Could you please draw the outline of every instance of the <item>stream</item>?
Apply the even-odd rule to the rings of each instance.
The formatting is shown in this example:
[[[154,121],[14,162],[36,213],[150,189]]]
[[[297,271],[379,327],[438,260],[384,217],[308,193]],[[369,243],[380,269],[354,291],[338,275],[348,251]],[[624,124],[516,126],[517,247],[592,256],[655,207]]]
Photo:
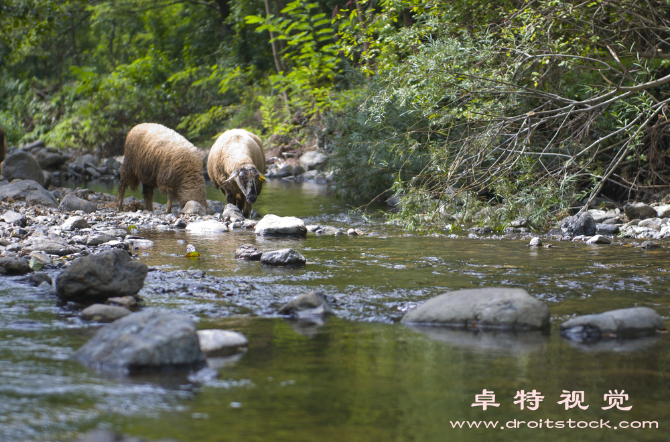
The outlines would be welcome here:
[[[218,373],[218,379],[200,379],[193,373],[114,377],[83,367],[70,356],[101,327],[81,320],[76,312],[17,277],[0,277],[0,441],[71,441],[90,429],[101,427],[148,439],[171,438],[182,441],[467,441],[566,440],[651,441],[670,440],[670,339],[665,335],[635,340],[579,344],[560,337],[557,326],[571,316],[644,305],[670,319],[670,264],[667,247],[647,251],[636,247],[638,241],[614,239],[614,244],[600,246],[545,238],[552,248],[528,248],[528,236],[419,235],[383,223],[379,213],[385,207],[369,206],[365,215],[330,195],[327,186],[271,179],[253,208],[260,214],[302,217],[306,223],[364,230],[364,236],[308,235],[306,239],[265,239],[246,230],[198,236],[179,230],[142,230],[137,234],[155,242],[155,247],[136,251],[151,269],[140,293],[145,306],[192,314],[200,329],[219,328],[241,332],[250,340],[247,353],[209,361]],[[521,288],[548,305],[553,318],[550,334],[454,331],[437,328],[411,328],[398,323],[403,314],[425,300],[449,290],[499,286]],[[291,321],[276,314],[278,308],[293,296],[312,290],[323,291],[336,313],[322,321]],[[234,259],[233,251],[248,242],[266,251],[292,247],[308,259],[305,268],[277,269]],[[523,409],[513,403],[519,390],[540,392],[544,397],[537,410]],[[608,409],[604,394],[624,390],[631,410]],[[583,391],[585,409],[559,404],[563,392]],[[498,407],[472,407],[482,390],[494,391]],[[611,428],[568,428],[568,420],[608,422]],[[455,421],[496,421],[496,428],[459,428]],[[544,421],[543,428],[510,428],[509,421]],[[630,423],[658,422],[658,428],[619,428],[621,420]],[[201,259],[184,258],[187,243],[196,246]],[[113,193],[113,183],[92,185],[92,189]],[[222,194],[209,186],[207,198],[222,200]],[[547,428],[547,421],[565,421],[565,428]]]

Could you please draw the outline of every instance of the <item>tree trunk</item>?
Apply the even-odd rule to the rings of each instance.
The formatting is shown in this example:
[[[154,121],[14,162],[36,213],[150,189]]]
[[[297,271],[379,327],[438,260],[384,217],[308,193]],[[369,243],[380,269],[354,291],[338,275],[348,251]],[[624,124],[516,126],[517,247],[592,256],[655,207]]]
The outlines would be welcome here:
[[[273,56],[276,68],[278,74],[282,72],[283,70],[279,57],[277,50],[277,46],[274,40],[274,32],[270,31],[271,45],[273,53]],[[264,0],[266,9],[266,13],[269,18],[270,15],[269,0]]]

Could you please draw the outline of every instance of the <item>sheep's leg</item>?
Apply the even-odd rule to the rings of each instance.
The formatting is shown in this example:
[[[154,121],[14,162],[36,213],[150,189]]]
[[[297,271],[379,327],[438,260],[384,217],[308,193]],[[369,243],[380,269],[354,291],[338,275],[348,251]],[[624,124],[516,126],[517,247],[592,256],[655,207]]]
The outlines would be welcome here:
[[[242,197],[237,199],[236,205],[240,211],[244,213],[245,208],[247,203],[245,198],[243,194]],[[247,217],[246,213],[244,216]]]
[[[166,209],[167,214],[171,214],[172,212],[172,206],[175,195],[169,192],[168,192],[167,196],[167,200]]]
[[[119,185],[117,195],[117,211],[120,212],[123,210],[123,204],[124,196],[126,188],[126,184],[122,179],[119,183]]]
[[[231,193],[226,193],[226,203],[236,205],[236,198],[235,194]]]
[[[243,207],[242,211],[245,218],[249,218],[251,213],[252,207],[252,205],[245,201]]]
[[[143,184],[143,190],[145,209],[149,211],[153,211],[153,196],[154,188],[145,184]]]

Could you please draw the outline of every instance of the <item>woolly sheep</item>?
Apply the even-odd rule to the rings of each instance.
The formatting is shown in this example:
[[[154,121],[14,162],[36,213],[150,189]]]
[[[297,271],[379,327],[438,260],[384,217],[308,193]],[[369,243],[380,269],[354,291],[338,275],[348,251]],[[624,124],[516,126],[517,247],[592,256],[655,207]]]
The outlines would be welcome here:
[[[250,217],[252,206],[261,192],[266,163],[262,142],[259,137],[243,129],[226,130],[217,140],[211,149],[208,157],[207,166],[208,174],[213,184],[225,194],[227,203],[236,205],[243,213],[245,217]]]
[[[126,187],[136,190],[141,181],[143,188],[144,202],[146,210],[153,211],[153,192],[155,187],[167,195],[167,212],[171,213],[173,200],[177,199],[183,207],[188,201],[193,200],[207,207],[202,158],[196,147],[176,132],[160,124],[144,123],[134,127],[127,136],[124,149],[124,159],[121,169],[117,200],[119,212],[123,207],[123,200]]]

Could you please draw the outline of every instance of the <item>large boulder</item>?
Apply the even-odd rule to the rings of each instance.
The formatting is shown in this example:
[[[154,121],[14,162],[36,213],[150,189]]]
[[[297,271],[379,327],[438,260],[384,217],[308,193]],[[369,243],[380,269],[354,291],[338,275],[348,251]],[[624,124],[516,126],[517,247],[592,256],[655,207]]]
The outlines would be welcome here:
[[[647,307],[637,307],[633,308],[620,309],[597,314],[586,315],[573,318],[561,324],[560,329],[562,335],[573,340],[582,341],[594,341],[602,339],[619,338],[633,338],[654,335],[660,330],[665,328],[663,319],[656,311]]]
[[[503,288],[482,288],[454,291],[440,295],[427,301],[405,315],[402,319],[402,323],[439,325],[466,328],[499,328],[515,330],[538,330],[547,329],[550,324],[550,313],[548,307],[530,295],[523,289]]]
[[[305,171],[321,168],[327,164],[328,160],[328,156],[322,152],[314,151],[310,151],[304,153],[299,159],[300,166],[302,166]]]
[[[37,160],[29,152],[19,151],[6,157],[2,164],[2,175],[10,182],[15,179],[36,181],[40,186],[44,186],[44,176]]]
[[[24,200],[31,205],[37,204],[54,207],[58,205],[57,199],[40,184],[33,180],[24,180],[13,183],[0,186],[0,200],[11,198],[15,200]]]
[[[302,219],[295,217],[281,217],[271,214],[267,214],[255,225],[255,231],[256,235],[265,236],[300,236],[305,237],[307,232],[305,224]]]
[[[582,213],[572,216],[564,218],[560,223],[562,232],[566,235],[573,236],[583,235],[587,236],[591,236],[595,235],[597,229],[596,227],[596,223],[591,214],[587,212],[582,212]]]
[[[262,255],[260,260],[262,264],[273,266],[301,266],[305,265],[306,261],[305,257],[293,249],[288,248],[275,251],[265,252]]]
[[[76,359],[87,365],[106,370],[123,372],[127,373],[176,369],[199,368],[205,364],[205,356],[201,351],[194,321],[188,315],[152,310],[148,310],[126,316],[99,330],[94,337],[81,347],[75,354]]]
[[[76,196],[72,193],[70,193],[63,198],[58,208],[63,211],[72,212],[79,210],[81,210],[86,213],[91,213],[97,211],[97,206],[94,202],[82,199]]]
[[[144,263],[132,260],[128,252],[118,249],[114,249],[99,254],[86,256],[76,260],[56,278],[57,296],[65,301],[72,301],[87,304],[102,302],[111,297],[135,296],[144,285],[144,280],[149,269]]]
[[[638,219],[642,220],[644,219],[657,217],[658,215],[656,210],[648,205],[642,202],[638,203],[626,204],[624,207],[624,211],[629,220]]]

